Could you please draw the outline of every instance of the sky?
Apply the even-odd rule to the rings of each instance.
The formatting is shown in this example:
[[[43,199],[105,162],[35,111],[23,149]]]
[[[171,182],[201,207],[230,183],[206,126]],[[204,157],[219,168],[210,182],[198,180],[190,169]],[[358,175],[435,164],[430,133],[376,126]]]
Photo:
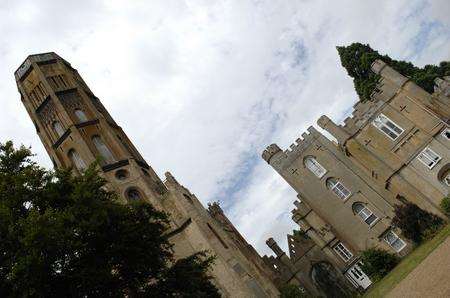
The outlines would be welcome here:
[[[155,0],[151,1],[87,0],[70,1],[62,0],[0,0],[0,143],[8,140],[31,147],[36,154],[35,160],[51,169],[51,163],[20,100],[15,83],[13,73],[29,54],[54,51],[73,65],[159,175],[169,171],[204,203],[219,201],[230,219],[261,254],[270,253],[264,242],[272,236],[283,248],[287,248],[286,237],[296,226],[290,216],[297,195],[261,157],[262,151],[273,142],[285,149],[324,113],[339,123],[348,115],[357,99],[351,80],[341,66],[335,47],[356,42],[369,43],[373,48],[396,59],[409,60],[419,67],[450,59],[450,2],[446,0],[427,1],[411,0],[386,1],[254,0],[199,0],[195,1]]]

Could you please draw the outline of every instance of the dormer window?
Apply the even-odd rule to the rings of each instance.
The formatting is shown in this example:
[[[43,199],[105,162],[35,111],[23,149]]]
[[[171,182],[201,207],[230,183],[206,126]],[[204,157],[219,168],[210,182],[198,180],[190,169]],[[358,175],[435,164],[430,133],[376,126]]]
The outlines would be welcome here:
[[[327,171],[326,170],[315,158],[311,156],[307,156],[304,160],[304,165],[315,175],[319,178],[321,178],[325,175]]]
[[[52,125],[54,130],[58,136],[59,137],[61,137],[65,132],[64,128],[63,127],[59,121],[54,121]]]
[[[340,198],[340,199],[345,200],[351,195],[351,193],[341,182],[334,178],[329,178],[328,180],[327,178],[326,184],[327,188],[331,190],[334,194]]]
[[[401,127],[396,124],[386,116],[384,114],[380,114],[373,120],[372,124],[390,138],[390,139],[395,140],[401,135],[404,131]]]
[[[87,122],[88,120],[88,119],[85,113],[83,113],[85,112],[79,109],[76,109],[74,112],[75,115],[79,121],[80,122]]]

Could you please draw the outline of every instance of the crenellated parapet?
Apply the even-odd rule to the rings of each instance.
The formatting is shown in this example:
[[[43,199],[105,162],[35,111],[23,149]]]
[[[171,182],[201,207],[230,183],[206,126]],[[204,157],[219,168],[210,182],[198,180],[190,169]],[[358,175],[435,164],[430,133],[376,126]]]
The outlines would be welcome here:
[[[262,154],[262,158],[268,163],[270,164],[270,159],[277,153],[282,151],[277,144],[271,144],[264,150]]]

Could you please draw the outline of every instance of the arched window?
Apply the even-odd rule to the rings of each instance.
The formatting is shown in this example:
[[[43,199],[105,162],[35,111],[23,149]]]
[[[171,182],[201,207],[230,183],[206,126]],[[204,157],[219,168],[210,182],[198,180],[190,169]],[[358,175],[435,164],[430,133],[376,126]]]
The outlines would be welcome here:
[[[59,137],[61,137],[65,132],[63,127],[59,121],[54,121],[52,125],[53,127],[53,128]]]
[[[135,188],[131,188],[127,190],[126,194],[126,198],[130,201],[134,201],[141,200],[142,198],[141,194],[139,190]]]
[[[366,223],[370,226],[374,224],[378,218],[370,209],[363,204],[358,202],[353,204],[352,208],[355,214],[359,215],[365,223]]]
[[[336,195],[343,200],[347,199],[351,194],[351,192],[340,182],[337,179],[333,178],[329,178],[326,182],[327,188],[328,188],[336,194],[334,195]]]
[[[94,136],[93,135],[92,140],[97,150],[106,163],[112,163],[116,160],[115,159],[108,147],[107,147],[99,136]]]
[[[84,161],[77,152],[73,149],[71,149],[68,154],[69,157],[72,162],[73,166],[80,172],[82,172],[86,169],[86,165]]]
[[[446,185],[450,187],[450,171],[448,171],[445,176],[444,175],[443,181]]]
[[[88,121],[86,114],[81,110],[80,109],[76,109],[74,112],[74,113],[80,122],[84,122]]]
[[[311,156],[307,156],[304,160],[304,165],[313,173],[319,178],[323,177],[326,173],[326,169],[313,157]]]

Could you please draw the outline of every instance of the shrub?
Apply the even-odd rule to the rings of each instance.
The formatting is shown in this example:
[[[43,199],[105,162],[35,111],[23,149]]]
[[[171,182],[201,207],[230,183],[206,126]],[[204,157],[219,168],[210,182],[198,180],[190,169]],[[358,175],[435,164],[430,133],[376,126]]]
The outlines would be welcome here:
[[[361,268],[373,281],[377,281],[386,275],[398,264],[399,260],[397,256],[386,251],[380,249],[372,248],[363,252],[361,257],[362,263]]]
[[[450,197],[447,197],[443,198],[440,204],[440,206],[442,210],[446,215],[450,217]]]
[[[427,238],[432,237],[438,229],[442,226],[443,220],[439,217],[424,210],[420,208],[416,205],[407,201],[405,204],[395,206],[395,215],[392,221],[393,225],[394,225],[401,229],[404,236],[409,239],[415,242],[415,243],[419,243],[423,240]]]
[[[291,284],[286,284],[288,285],[284,285],[280,290],[280,298],[299,298],[308,297],[304,289],[303,289],[299,286]]]

